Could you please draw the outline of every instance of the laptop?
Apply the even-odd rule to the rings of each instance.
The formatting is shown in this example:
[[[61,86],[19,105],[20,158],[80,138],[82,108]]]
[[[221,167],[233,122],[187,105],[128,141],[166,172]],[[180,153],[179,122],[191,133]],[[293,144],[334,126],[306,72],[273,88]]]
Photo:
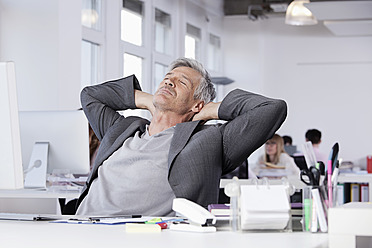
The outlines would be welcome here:
[[[28,221],[36,221],[47,220],[45,221],[61,219],[61,216],[55,215],[48,215],[34,214],[16,213],[0,213],[0,220],[9,220]]]

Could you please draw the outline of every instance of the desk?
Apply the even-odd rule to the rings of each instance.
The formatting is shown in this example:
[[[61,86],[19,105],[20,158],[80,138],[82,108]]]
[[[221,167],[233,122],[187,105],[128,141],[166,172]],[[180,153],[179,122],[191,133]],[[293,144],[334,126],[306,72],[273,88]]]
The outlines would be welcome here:
[[[258,247],[263,248],[267,247],[304,248],[322,248],[328,246],[328,235],[319,233],[315,234],[298,232],[288,233],[235,233],[227,231],[218,231],[215,233],[193,233],[164,230],[160,233],[125,233],[125,226],[121,225],[114,226],[102,225],[59,224],[46,222],[8,221],[0,221],[1,247],[51,247],[55,248],[60,247],[88,247],[92,248],[97,247],[163,247],[181,247],[205,248],[209,247],[213,248]]]
[[[69,199],[78,198],[80,194],[78,191],[60,191],[44,190],[22,189],[17,190],[0,190],[0,212],[19,213],[29,213],[52,214],[60,214],[60,208],[59,204],[58,199]]]

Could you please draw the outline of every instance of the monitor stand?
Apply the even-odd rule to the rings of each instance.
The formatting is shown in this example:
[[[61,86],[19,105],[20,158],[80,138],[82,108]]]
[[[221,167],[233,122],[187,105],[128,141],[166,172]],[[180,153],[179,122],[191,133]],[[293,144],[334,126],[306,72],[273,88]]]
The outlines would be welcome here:
[[[47,172],[48,158],[49,142],[35,142],[28,167],[25,171],[25,177],[24,188],[33,188],[46,189],[46,178]]]

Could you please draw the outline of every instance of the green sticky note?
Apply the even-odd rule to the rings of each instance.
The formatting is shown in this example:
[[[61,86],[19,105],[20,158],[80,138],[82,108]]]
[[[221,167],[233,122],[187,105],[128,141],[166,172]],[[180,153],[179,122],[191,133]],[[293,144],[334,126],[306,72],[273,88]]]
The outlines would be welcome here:
[[[162,222],[162,219],[160,218],[154,218],[148,221],[145,222],[148,224],[155,224],[159,222]]]

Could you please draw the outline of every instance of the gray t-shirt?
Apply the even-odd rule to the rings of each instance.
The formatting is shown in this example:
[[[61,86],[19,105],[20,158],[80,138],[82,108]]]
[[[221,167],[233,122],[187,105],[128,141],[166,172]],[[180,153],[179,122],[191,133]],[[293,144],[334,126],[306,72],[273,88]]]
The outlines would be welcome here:
[[[124,142],[122,147],[115,152],[99,167],[98,176],[93,182],[89,192],[80,205],[76,214],[93,216],[98,215],[126,215],[139,214],[149,216],[167,216],[174,215],[172,208],[172,202],[175,196],[168,182],[168,155],[171,141],[174,131],[174,126],[153,136],[149,136],[147,128],[145,133],[140,136],[139,132]]]

